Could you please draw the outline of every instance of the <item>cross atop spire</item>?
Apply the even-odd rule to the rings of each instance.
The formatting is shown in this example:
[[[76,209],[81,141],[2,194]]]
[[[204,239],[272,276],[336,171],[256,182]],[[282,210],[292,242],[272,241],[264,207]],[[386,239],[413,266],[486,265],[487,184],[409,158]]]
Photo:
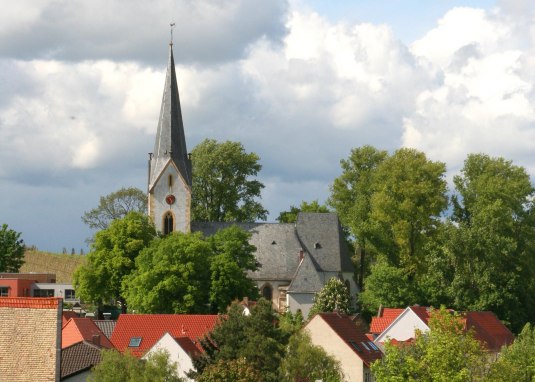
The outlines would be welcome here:
[[[175,26],[175,22],[171,22],[173,23],[170,23],[170,45],[173,45],[173,29]]]

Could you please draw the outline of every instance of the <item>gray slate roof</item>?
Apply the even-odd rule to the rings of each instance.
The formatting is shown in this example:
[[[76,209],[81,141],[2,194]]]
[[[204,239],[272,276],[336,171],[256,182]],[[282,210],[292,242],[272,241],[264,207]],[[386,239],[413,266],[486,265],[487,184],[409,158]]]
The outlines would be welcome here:
[[[337,215],[333,213],[300,213],[296,224],[258,223],[224,223],[220,222],[192,223],[192,231],[200,231],[206,236],[211,236],[221,229],[226,228],[234,224],[252,233],[250,243],[257,248],[255,256],[261,266],[258,271],[249,273],[250,277],[256,280],[276,280],[292,282],[292,291],[318,291],[323,286],[324,282],[321,272],[353,272],[354,268],[349,256]],[[300,252],[302,248],[306,252],[300,267]]]
[[[170,44],[168,65],[161,107],[160,115],[158,123],[156,139],[152,158],[150,162],[149,185],[149,189],[152,189],[159,175],[171,159],[177,167],[180,173],[189,186],[191,183],[191,162],[188,158],[178,89],[173,55],[172,44]]]
[[[101,348],[95,345],[85,341],[82,341],[65,348],[61,350],[61,379],[65,378],[69,376],[83,371],[89,369],[101,362]]]
[[[110,339],[117,322],[116,320],[92,320],[95,324],[108,339]]]

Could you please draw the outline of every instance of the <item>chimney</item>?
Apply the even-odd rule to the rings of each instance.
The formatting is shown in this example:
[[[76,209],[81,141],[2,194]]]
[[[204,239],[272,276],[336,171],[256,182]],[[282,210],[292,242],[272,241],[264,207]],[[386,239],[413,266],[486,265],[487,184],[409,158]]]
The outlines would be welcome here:
[[[92,343],[95,345],[100,347],[101,346],[100,335],[98,334],[94,334],[92,337]]]

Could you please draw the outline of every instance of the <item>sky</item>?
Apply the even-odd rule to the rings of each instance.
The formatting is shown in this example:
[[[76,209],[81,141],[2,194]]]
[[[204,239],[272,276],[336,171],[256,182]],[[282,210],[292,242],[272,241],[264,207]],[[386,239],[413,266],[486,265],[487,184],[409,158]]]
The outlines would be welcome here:
[[[17,0],[4,4],[0,17],[0,222],[21,233],[25,243],[46,251],[61,252],[63,248],[87,251],[86,239],[94,233],[80,220],[83,213],[98,205],[99,198],[123,187],[146,189],[148,153],[153,149],[167,61],[171,22],[175,22],[173,44],[188,150],[206,138],[237,141],[261,157],[262,204],[270,211],[269,221],[274,221],[280,212],[304,200],[326,202],[331,182],[340,174],[340,160],[348,157],[351,149],[368,144],[392,152],[404,146],[422,150],[430,160],[446,162],[449,179],[459,171],[469,153],[484,153],[505,158],[525,168],[534,180],[535,170],[535,3],[531,0],[371,0],[335,1],[313,0],[153,0]]]

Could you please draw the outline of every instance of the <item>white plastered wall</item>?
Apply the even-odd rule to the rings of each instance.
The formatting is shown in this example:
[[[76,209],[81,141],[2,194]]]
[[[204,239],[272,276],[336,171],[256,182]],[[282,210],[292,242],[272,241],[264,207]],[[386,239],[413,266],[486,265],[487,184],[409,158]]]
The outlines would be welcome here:
[[[189,356],[175,340],[169,333],[165,333],[147,352],[141,359],[147,359],[150,354],[159,350],[166,350],[169,354],[169,358],[170,362],[175,362],[177,365],[177,372],[180,378],[182,378],[186,381],[194,381],[187,377],[186,373],[193,369],[193,364],[192,360]]]

